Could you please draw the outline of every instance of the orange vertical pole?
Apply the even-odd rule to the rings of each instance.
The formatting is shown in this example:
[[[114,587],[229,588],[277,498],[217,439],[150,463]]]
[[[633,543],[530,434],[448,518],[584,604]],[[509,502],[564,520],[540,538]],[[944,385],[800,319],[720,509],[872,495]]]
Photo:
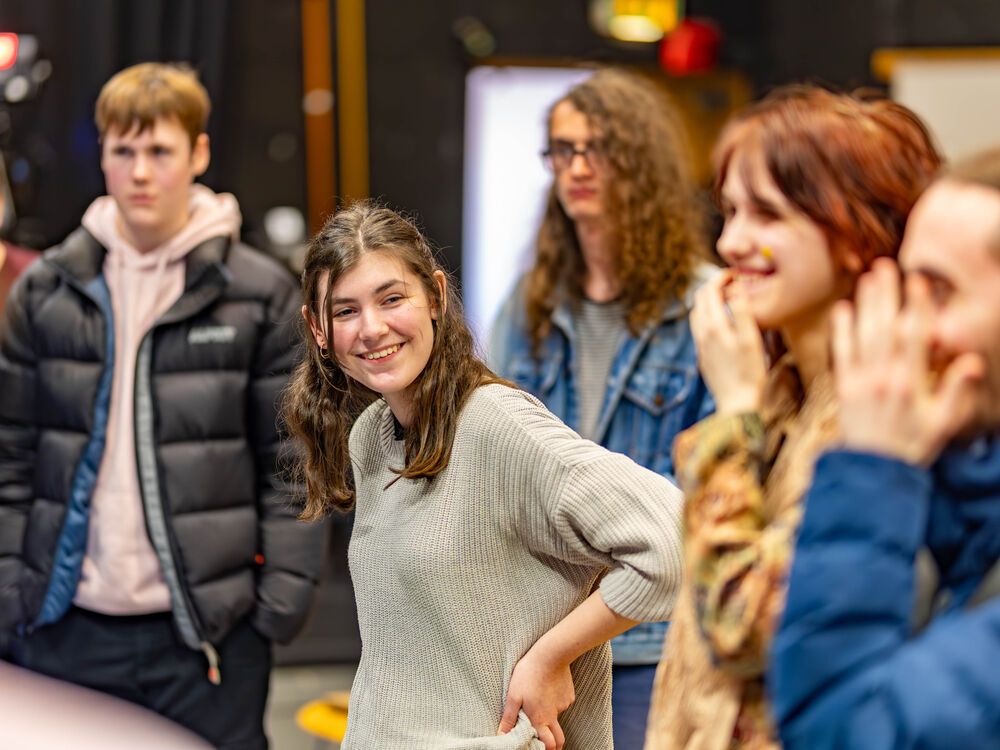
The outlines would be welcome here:
[[[331,49],[330,2],[336,0],[301,0],[303,87],[304,91],[305,159],[307,186],[308,221],[311,233],[318,232],[326,216],[334,211],[336,204],[336,162],[334,128],[334,98],[332,75],[333,58]]]
[[[340,176],[343,197],[348,200],[366,198],[369,194],[369,163],[365,5],[364,0],[336,0],[337,14],[337,64]]]

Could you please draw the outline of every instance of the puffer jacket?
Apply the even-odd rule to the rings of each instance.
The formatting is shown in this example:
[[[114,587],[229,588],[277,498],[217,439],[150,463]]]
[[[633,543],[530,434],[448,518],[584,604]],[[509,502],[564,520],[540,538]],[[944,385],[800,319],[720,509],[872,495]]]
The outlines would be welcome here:
[[[280,643],[292,639],[305,620],[323,556],[324,528],[299,522],[286,486],[276,471],[281,447],[277,426],[277,405],[296,358],[295,328],[300,302],[295,281],[267,257],[220,236],[200,244],[185,257],[185,292],[143,338],[136,361],[134,426],[138,472],[147,529],[171,596],[173,620],[184,642],[213,660],[215,645],[245,616],[261,634]],[[115,348],[109,294],[102,272],[105,250],[85,229],[79,229],[20,278],[7,304],[0,329],[0,631],[27,631],[58,620],[72,604],[86,546],[88,509],[104,447]]]
[[[995,436],[950,449],[930,470],[887,457],[844,450],[830,452],[818,462],[796,548],[785,614],[775,642],[769,681],[785,750],[935,750],[1000,748],[1000,680],[995,669],[1000,657],[1000,597],[970,606],[986,575],[1000,561],[1000,443]],[[936,616],[917,634],[910,629],[917,584],[915,560],[921,547],[931,552],[939,574]]]

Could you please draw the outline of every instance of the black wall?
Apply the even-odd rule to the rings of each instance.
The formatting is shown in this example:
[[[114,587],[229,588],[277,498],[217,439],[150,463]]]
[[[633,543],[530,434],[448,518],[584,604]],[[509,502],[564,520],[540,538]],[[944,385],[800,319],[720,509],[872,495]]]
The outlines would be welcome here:
[[[34,34],[40,41],[40,56],[53,62],[52,74],[34,100],[0,106],[10,117],[11,128],[0,139],[8,163],[25,158],[31,176],[14,186],[19,219],[13,239],[37,248],[53,244],[74,228],[90,200],[104,192],[93,110],[100,87],[117,70],[142,61],[184,61],[196,68],[214,104],[208,127],[214,159],[203,181],[214,189],[235,192],[244,213],[244,231],[256,239],[264,210],[275,205],[305,206],[301,106],[302,97],[299,4],[293,0],[143,0],[137,3],[130,0],[0,0],[0,30]],[[283,160],[275,160],[269,153],[269,144],[278,135],[286,135]]]
[[[90,200],[104,191],[91,112],[101,84],[116,70],[142,60],[185,60],[198,68],[215,105],[209,128],[214,161],[204,181],[215,189],[233,191],[240,199],[249,236],[263,245],[259,229],[264,210],[275,205],[305,206],[299,1],[295,0],[86,0],[0,0],[0,29],[39,35],[43,56],[53,60],[54,71],[37,100],[1,107],[9,116],[14,129],[0,139],[7,158],[24,157],[32,168],[30,178],[16,187],[20,219],[14,239],[38,247],[58,240],[73,228]],[[655,45],[620,45],[593,34],[586,19],[587,0],[413,0],[366,0],[371,182],[372,193],[393,205],[415,211],[456,270],[460,259],[464,77],[474,63],[452,32],[455,21],[471,15],[484,23],[496,40],[493,57],[535,61],[581,60],[656,64]],[[1000,45],[1000,2],[989,0],[748,0],[687,0],[688,13],[716,18],[726,34],[722,63],[746,71],[760,93],[779,83],[807,79],[845,87],[872,84],[868,59],[876,46]]]
[[[884,47],[1000,45],[1000,4],[992,0],[839,0],[835,2],[802,2],[798,0],[768,0],[769,22],[764,51],[769,61],[758,83],[766,86],[801,79],[822,80],[845,88],[873,83],[870,71],[870,55],[875,48]]]
[[[482,0],[400,3],[395,0],[367,0],[371,191],[394,206],[415,211],[431,239],[443,248],[443,256],[453,270],[458,269],[461,253],[462,163],[465,75],[476,61],[468,56],[452,30],[456,20],[469,16],[476,17],[491,31],[496,41],[495,57],[537,61],[584,60],[656,63],[655,47],[617,45],[592,33],[586,18],[586,3],[581,0],[511,1]]]
[[[656,45],[624,46],[598,37],[588,26],[585,0],[464,0],[400,3],[395,0],[367,0],[369,101],[372,192],[392,205],[416,211],[430,237],[443,246],[446,260],[455,269],[460,262],[464,76],[474,61],[467,56],[451,30],[456,20],[466,15],[478,18],[491,30],[497,42],[493,57],[540,61],[581,60],[655,64]],[[993,0],[764,0],[688,0],[689,15],[714,17],[726,35],[721,62],[747,72],[759,94],[781,83],[808,80],[845,88],[875,85],[870,70],[871,51],[882,46],[1000,45],[1000,3]]]

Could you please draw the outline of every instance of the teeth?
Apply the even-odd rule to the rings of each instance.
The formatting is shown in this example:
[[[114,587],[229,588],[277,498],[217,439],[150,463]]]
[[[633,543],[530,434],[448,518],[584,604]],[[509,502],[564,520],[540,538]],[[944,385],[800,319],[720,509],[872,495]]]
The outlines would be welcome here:
[[[392,354],[399,350],[400,345],[396,344],[383,350],[363,355],[365,359],[372,360],[383,358]]]

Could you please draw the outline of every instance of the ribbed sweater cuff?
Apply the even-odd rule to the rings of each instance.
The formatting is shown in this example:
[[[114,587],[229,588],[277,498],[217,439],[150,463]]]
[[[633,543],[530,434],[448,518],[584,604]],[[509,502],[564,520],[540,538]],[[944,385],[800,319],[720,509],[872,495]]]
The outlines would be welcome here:
[[[661,587],[637,574],[634,570],[624,567],[610,571],[602,580],[599,591],[606,605],[618,615],[642,622],[657,622],[669,619],[676,597],[676,587],[665,593]],[[676,569],[680,569],[678,562]]]

